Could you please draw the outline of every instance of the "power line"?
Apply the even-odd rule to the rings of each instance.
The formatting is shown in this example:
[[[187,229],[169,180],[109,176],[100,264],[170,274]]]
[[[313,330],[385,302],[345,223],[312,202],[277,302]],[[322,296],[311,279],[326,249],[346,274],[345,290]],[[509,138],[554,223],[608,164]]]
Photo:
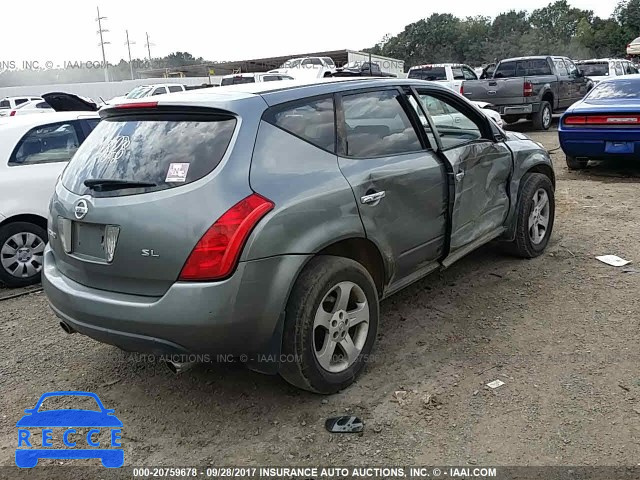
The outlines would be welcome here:
[[[105,77],[105,82],[109,82],[108,66],[107,66],[105,50],[104,46],[111,43],[104,40],[104,33],[108,33],[110,31],[102,28],[102,21],[108,18],[100,16],[99,6],[97,6],[97,20],[99,29],[97,33],[99,34],[100,40],[99,46],[102,48],[103,65]]]
[[[145,47],[146,47],[148,51],[148,55],[150,67],[151,68],[153,67],[152,62],[151,50],[151,46],[155,46],[155,44],[151,43],[150,40],[148,32],[146,32],[146,40]]]
[[[131,45],[135,45],[137,43],[135,42],[131,42],[129,38],[129,34],[127,29],[126,31],[126,44],[128,49],[129,61],[131,75],[131,79],[134,80],[134,76],[132,60],[131,53]]]

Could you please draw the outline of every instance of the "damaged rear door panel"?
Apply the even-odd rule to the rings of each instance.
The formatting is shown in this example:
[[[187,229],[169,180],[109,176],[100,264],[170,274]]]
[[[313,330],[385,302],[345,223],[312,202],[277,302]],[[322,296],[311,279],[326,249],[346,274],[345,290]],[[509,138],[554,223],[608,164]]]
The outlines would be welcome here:
[[[440,266],[437,262],[444,252],[447,215],[447,186],[445,165],[435,152],[427,147],[407,111],[406,99],[397,87],[375,90],[370,89],[337,96],[338,134],[338,160],[341,171],[352,187],[367,236],[377,245],[385,257],[395,260],[395,270],[391,274],[391,288],[400,287],[404,279],[420,276]]]

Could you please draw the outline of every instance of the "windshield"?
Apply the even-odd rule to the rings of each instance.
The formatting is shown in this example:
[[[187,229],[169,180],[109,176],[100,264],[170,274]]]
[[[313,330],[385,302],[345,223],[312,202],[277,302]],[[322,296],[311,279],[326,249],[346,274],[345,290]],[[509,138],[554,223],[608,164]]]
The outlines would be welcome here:
[[[436,67],[426,66],[422,67],[412,68],[408,74],[408,78],[413,79],[417,79],[433,81],[446,80],[446,72],[445,67]]]
[[[134,99],[141,98],[145,96],[151,91],[152,87],[148,86],[149,87],[141,87],[137,89],[135,89],[126,96],[127,99]]]
[[[540,75],[551,75],[552,73],[550,66],[546,59],[532,59],[528,60],[517,60],[500,62],[496,69],[493,77],[496,78],[521,77]]]
[[[582,73],[586,76],[609,76],[609,62],[601,62],[599,63],[591,63],[579,64],[578,67]]]
[[[620,80],[618,81],[606,81],[599,84],[588,94],[586,98],[594,100],[603,99],[640,99],[640,80]]]

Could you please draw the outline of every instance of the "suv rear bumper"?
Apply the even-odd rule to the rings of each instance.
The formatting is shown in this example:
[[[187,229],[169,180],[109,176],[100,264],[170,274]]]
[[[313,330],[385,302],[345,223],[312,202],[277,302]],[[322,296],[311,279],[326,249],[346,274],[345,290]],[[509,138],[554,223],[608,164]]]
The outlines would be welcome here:
[[[301,255],[280,256],[240,263],[233,276],[221,282],[175,282],[162,297],[140,296],[95,289],[80,284],[63,275],[57,268],[54,251],[46,247],[42,283],[54,313],[76,331],[102,342],[115,345],[127,351],[158,354],[209,353],[232,355],[271,353],[274,341],[279,342],[278,322],[285,308],[290,289],[309,256]]]

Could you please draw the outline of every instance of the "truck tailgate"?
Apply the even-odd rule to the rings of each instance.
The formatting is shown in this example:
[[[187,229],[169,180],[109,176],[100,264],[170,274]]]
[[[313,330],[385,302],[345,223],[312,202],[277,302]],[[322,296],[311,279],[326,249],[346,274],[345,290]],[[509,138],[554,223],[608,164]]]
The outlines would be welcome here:
[[[527,103],[527,99],[523,95],[525,78],[521,77],[516,77],[512,78],[480,80],[465,81],[463,85],[464,96],[468,99],[474,101],[484,101],[498,106],[503,105],[517,105]]]

